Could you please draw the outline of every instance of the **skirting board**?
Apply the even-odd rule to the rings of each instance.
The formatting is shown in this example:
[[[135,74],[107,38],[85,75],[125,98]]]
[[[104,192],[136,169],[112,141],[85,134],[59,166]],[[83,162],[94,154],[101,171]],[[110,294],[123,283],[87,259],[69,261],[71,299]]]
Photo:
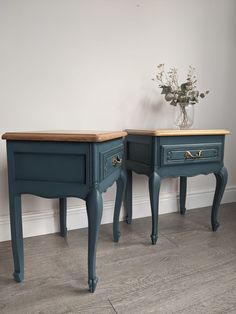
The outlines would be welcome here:
[[[59,212],[51,209],[46,211],[36,213],[32,212],[23,214],[23,223],[24,237],[28,237],[52,233],[59,232]],[[187,194],[186,208],[189,209],[211,206],[214,194],[214,190],[209,190],[207,191],[197,191]],[[83,228],[87,227],[87,215],[85,206],[78,207],[68,207],[67,224],[69,230]],[[150,216],[151,213],[149,199],[148,197],[141,197],[137,195],[133,195],[133,218],[138,218]],[[174,193],[166,194],[160,196],[159,204],[160,214],[170,213],[178,211],[178,196]],[[10,240],[10,228],[9,217],[0,217],[0,242]],[[102,224],[111,223],[113,219],[114,202],[109,201],[105,202],[104,201]],[[236,187],[228,187],[225,191],[222,203],[227,203],[236,202]],[[125,214],[123,208],[122,211],[120,220],[124,220]]]

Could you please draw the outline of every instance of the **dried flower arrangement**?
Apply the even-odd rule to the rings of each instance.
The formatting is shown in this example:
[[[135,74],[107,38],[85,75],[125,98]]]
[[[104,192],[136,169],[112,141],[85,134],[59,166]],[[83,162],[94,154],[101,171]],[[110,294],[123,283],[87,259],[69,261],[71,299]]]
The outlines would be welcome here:
[[[197,81],[195,73],[195,67],[189,66],[186,82],[179,84],[178,79],[178,71],[176,68],[172,68],[166,73],[164,69],[164,64],[159,64],[157,67],[158,70],[155,79],[152,79],[158,83],[160,88],[163,88],[161,93],[165,95],[165,100],[171,103],[170,104],[175,106],[178,104],[186,105],[191,104],[195,104],[199,102],[199,97],[204,98],[209,92],[208,90],[204,92],[199,92],[196,87],[196,83]]]
[[[170,103],[170,105],[176,106],[179,105],[180,109],[180,113],[176,123],[180,128],[187,128],[191,126],[193,122],[193,117],[191,120],[189,117],[186,108],[191,107],[188,105],[193,105],[199,102],[199,98],[204,98],[209,92],[208,90],[204,92],[199,92],[196,85],[197,81],[195,73],[195,68],[190,65],[187,74],[187,78],[185,82],[179,85],[178,76],[178,71],[176,68],[172,68],[166,73],[164,68],[164,64],[159,64],[157,67],[157,71],[156,78],[152,80],[157,82],[162,90],[161,94],[165,94],[165,100]]]

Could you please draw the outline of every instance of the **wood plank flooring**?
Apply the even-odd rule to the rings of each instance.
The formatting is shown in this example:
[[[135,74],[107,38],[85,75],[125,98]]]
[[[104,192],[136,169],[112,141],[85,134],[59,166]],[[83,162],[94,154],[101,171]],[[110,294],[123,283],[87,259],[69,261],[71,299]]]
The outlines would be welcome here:
[[[15,283],[12,278],[12,272],[13,268],[10,242],[0,243],[0,314],[16,314],[80,313],[126,313],[130,314],[135,313],[179,313],[183,314],[196,313],[236,313],[236,203],[221,205],[220,219],[221,225],[217,232],[213,233],[210,228],[210,208],[204,208],[188,211],[184,217],[177,213],[161,215],[159,219],[159,238],[156,246],[152,246],[150,241],[151,223],[151,218],[135,219],[131,226],[122,221],[121,226],[122,234],[119,245],[112,242],[112,224],[101,226],[97,255],[97,273],[100,279],[95,294],[90,294],[87,290],[87,229],[69,231],[67,239],[63,239],[57,234],[28,238],[24,240],[25,250],[25,279],[23,283]]]

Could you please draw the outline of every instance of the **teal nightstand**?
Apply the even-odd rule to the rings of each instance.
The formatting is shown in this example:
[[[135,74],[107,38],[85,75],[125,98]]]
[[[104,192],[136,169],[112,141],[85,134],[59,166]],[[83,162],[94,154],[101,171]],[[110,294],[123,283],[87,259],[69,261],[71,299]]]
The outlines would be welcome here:
[[[218,217],[219,206],[224,192],[227,181],[227,171],[223,164],[224,156],[224,150],[225,136],[230,132],[226,130],[127,130],[128,134],[126,141],[126,159],[127,183],[125,197],[125,203],[127,210],[127,223],[131,223],[132,219],[132,172],[148,175],[149,181],[149,189],[152,217],[152,235],[151,233],[152,244],[156,243],[158,235],[158,214],[159,194],[161,178],[168,177],[180,177],[180,213],[184,214],[186,210],[185,206],[187,182],[187,177],[205,174],[214,173],[216,180],[216,185],[215,194],[212,207],[211,222],[213,231],[216,231],[219,226]]]
[[[47,198],[59,198],[61,235],[65,236],[67,231],[66,226],[66,197],[77,197],[86,201],[88,221],[88,280],[90,292],[94,292],[97,284],[96,269],[96,248],[103,207],[102,193],[116,181],[117,185],[117,191],[115,207],[115,212],[119,212],[125,185],[126,177],[122,167],[124,149],[123,138],[128,134],[124,132],[77,132],[73,131],[67,132],[37,132],[5,133],[2,138],[7,140],[7,150],[11,231],[13,256],[14,260],[14,279],[19,282],[24,279],[24,261],[21,204],[21,194],[31,194]],[[117,229],[119,216],[114,213],[114,240],[118,241],[119,233]]]

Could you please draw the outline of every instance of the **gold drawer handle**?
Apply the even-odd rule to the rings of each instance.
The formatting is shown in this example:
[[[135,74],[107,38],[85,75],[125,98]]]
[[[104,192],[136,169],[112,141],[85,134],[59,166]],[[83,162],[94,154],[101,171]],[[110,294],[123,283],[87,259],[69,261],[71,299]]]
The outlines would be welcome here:
[[[122,158],[121,158],[118,156],[114,157],[112,159],[112,165],[114,166],[118,165],[122,163]]]
[[[187,159],[198,159],[202,157],[203,156],[202,151],[203,150],[199,150],[196,154],[197,155],[193,155],[190,151],[186,151],[184,154],[184,157]]]

